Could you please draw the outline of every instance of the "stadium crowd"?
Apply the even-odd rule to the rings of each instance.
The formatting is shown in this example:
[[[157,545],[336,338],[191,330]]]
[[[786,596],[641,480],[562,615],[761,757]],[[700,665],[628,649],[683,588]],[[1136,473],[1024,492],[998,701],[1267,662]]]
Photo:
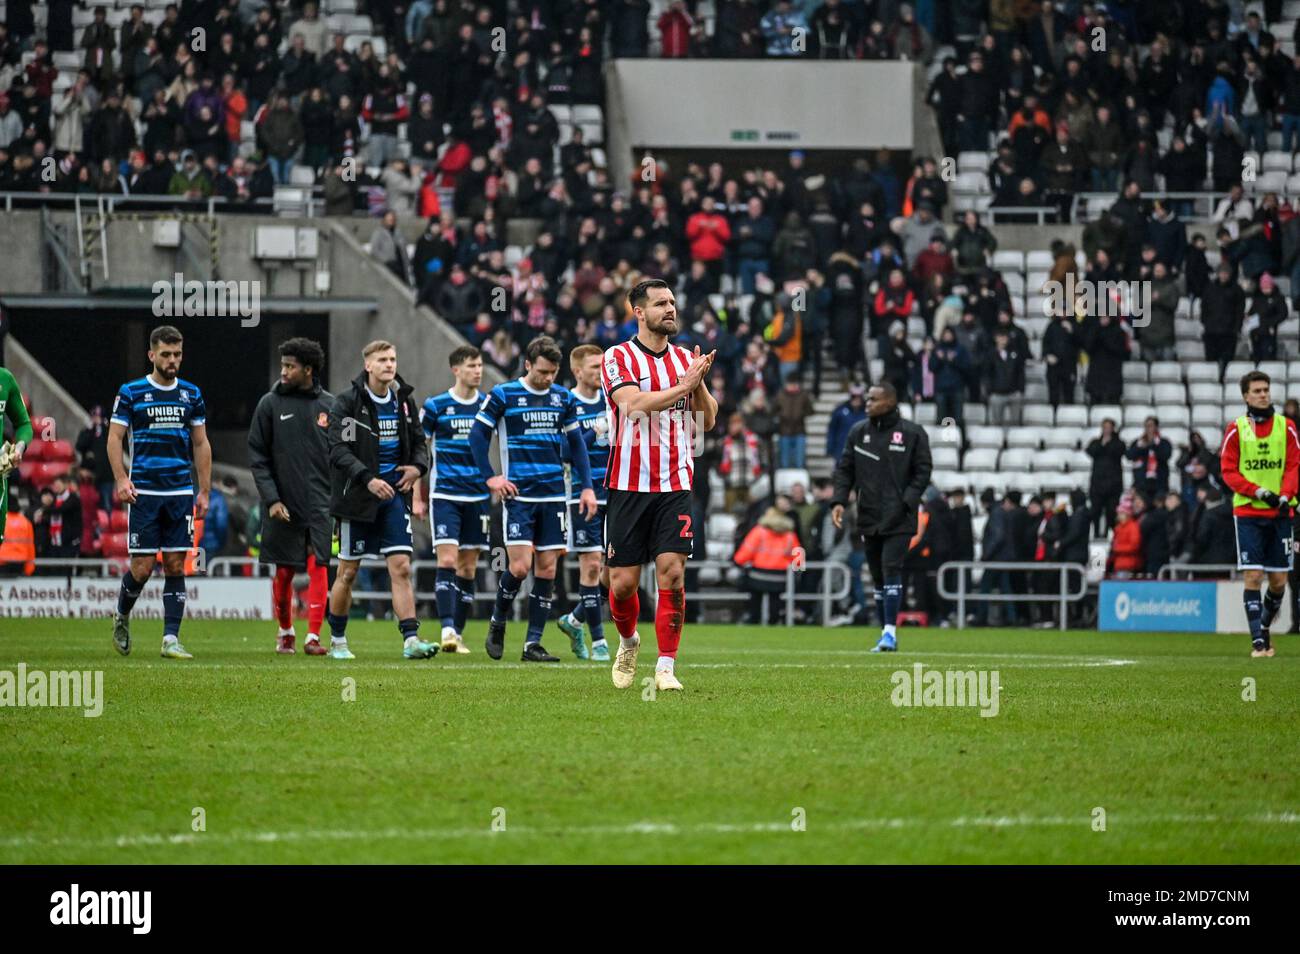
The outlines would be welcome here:
[[[1124,361],[1173,359],[1179,299],[1197,301],[1207,359],[1227,364],[1244,332],[1253,361],[1279,357],[1278,330],[1300,290],[1300,216],[1284,196],[1243,190],[1243,156],[1278,130],[1288,151],[1300,126],[1300,58],[1286,58],[1269,28],[1280,20],[1280,3],[1266,3],[1264,19],[1224,0],[1089,3],[929,2],[673,3],[653,22],[647,0],[488,4],[444,0],[361,4],[384,51],[330,30],[315,2],[190,1],[158,11],[139,8],[115,31],[99,9],[79,36],[71,27],[71,3],[50,3],[45,33],[38,36],[28,3],[10,1],[0,35],[0,191],[169,195],[183,201],[219,195],[231,209],[257,201],[309,169],[330,215],[374,215],[370,252],[508,375],[518,371],[522,347],[537,334],[607,347],[630,336],[625,292],[644,276],[673,283],[688,317],[681,344],[719,351],[710,386],[722,407],[699,469],[723,484],[726,508],[742,516],[739,544],[795,535],[812,559],[855,557],[827,520],[828,484],[750,500],[758,478],[806,464],[812,402],[832,374],[854,387],[826,433],[826,454],[838,455],[875,360],[904,402],[934,402],[937,418],[963,424],[966,404],[987,403],[990,425],[1020,424],[1029,370],[1042,361],[1052,404],[1120,402]],[[817,173],[797,149],[774,166],[655,160],[652,176],[615,183],[576,124],[566,142],[550,105],[602,104],[601,63],[606,56],[901,58],[929,62],[940,47],[952,48],[927,91],[947,156],[907,158],[884,151]],[[1095,469],[1081,499],[981,495],[984,559],[1087,559],[1088,531],[1113,533],[1111,572],[1152,573],[1168,557],[1223,563],[1213,526],[1227,514],[1213,450],[1198,434],[1175,455],[1155,426],[1127,447],[1111,424],[1087,448]],[[1150,280],[1153,304],[1145,326],[1083,310],[1055,316],[1033,344],[993,263],[998,238],[977,212],[955,213],[949,157],[997,145],[987,173],[995,207],[1058,205],[1063,221],[1075,191],[1115,191],[1110,209],[1083,228],[1081,247],[1055,242],[1052,282]],[[912,590],[940,619],[947,614],[924,570],[973,555],[972,501],[932,492],[910,564],[921,574]],[[1225,195],[1202,233],[1189,234],[1187,201],[1144,199],[1144,192],[1205,192],[1207,181]],[[84,51],[76,80],[57,92],[54,52]],[[77,492],[66,484],[29,505],[47,523]],[[507,261],[507,227],[521,219],[532,224],[523,257]],[[426,226],[410,248],[400,226],[415,217]],[[985,574],[986,586],[1025,587],[1025,579]],[[93,455],[79,497],[97,497]],[[1125,460],[1135,468],[1135,490],[1122,494]],[[255,127],[256,150],[242,149],[246,120]],[[1182,490],[1168,495],[1171,459]],[[204,29],[204,50],[186,39]]]

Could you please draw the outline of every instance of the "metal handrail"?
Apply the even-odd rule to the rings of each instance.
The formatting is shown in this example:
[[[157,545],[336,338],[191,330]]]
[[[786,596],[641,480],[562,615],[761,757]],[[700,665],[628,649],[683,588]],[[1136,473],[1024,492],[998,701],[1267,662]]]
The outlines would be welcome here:
[[[1226,571],[1231,571],[1230,579],[1236,579],[1241,572],[1236,564],[1200,564],[1180,562],[1166,563],[1159,569],[1156,579],[1161,581],[1177,579],[1177,574],[1181,572],[1188,572],[1188,579],[1192,579],[1191,573],[1220,573]]]
[[[991,224],[1025,224],[1029,223],[1004,222],[998,223],[996,216],[1000,214],[1008,215],[1017,214],[1032,214],[1036,219],[1036,224],[1040,226],[1047,224],[1046,220],[1047,216],[1059,216],[1062,210],[1057,206],[989,206],[981,214],[987,214]]]
[[[1064,632],[1066,627],[1068,603],[1077,601],[1087,595],[1088,587],[1086,576],[1087,569],[1083,564],[1062,562],[968,561],[949,561],[940,566],[937,576],[937,583],[940,596],[957,602],[958,618],[963,625],[966,617],[965,608],[967,599],[985,602],[1021,602],[1058,603],[1058,628]],[[951,569],[966,570],[1032,572],[1055,571],[1059,573],[1059,592],[1054,594],[1016,594],[968,593],[966,589],[967,572],[959,572],[957,592],[950,591],[945,585],[945,572]],[[1067,574],[1072,571],[1077,572],[1081,586],[1077,592],[1067,591]]]
[[[1187,192],[1157,191],[1142,193],[1141,200],[1145,202],[1158,199],[1193,203],[1193,214],[1189,216],[1179,216],[1180,220],[1188,223],[1211,221],[1215,206],[1229,193],[1210,191]],[[1096,202],[1107,202],[1107,207],[1119,198],[1118,192],[1083,192],[1075,193],[1071,205],[1071,221],[1077,223],[1085,220],[1080,218],[1081,206],[1086,215],[1088,204]],[[1206,202],[1207,213],[1202,216],[1197,207],[1200,202]],[[1091,220],[1100,216],[1093,216]]]

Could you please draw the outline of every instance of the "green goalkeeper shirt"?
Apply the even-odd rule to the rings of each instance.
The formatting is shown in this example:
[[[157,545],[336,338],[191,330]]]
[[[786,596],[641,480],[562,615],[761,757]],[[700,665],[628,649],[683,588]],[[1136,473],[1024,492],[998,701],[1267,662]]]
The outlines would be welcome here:
[[[0,418],[6,417],[13,423],[15,430],[14,440],[26,446],[30,445],[33,439],[33,429],[17,383],[11,372],[0,366]]]

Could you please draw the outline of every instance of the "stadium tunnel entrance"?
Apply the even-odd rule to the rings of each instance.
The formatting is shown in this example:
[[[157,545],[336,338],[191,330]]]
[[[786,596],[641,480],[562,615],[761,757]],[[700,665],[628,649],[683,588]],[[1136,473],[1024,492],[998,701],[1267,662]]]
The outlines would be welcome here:
[[[279,377],[278,344],[287,338],[301,335],[321,341],[329,357],[329,313],[263,314],[255,327],[241,327],[239,318],[157,317],[148,308],[82,307],[6,307],[8,330],[85,409],[99,404],[109,413],[119,386],[149,372],[148,339],[151,330],[161,324],[173,324],[185,337],[181,377],[199,385],[208,408],[207,428],[216,460],[247,467],[247,428],[257,401]]]

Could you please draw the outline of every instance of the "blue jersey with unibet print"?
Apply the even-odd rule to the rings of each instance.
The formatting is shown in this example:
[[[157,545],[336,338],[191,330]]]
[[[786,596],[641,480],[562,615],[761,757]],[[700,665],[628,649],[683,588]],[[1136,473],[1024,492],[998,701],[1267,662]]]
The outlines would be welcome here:
[[[576,410],[576,416],[588,453],[592,484],[598,503],[603,504],[607,502],[605,479],[609,455],[608,432],[609,428],[608,407],[603,388],[593,399],[586,399],[576,392],[572,392]],[[578,502],[582,488],[575,475],[571,475],[570,502]]]
[[[489,498],[473,456],[469,438],[478,411],[483,402],[483,396],[476,391],[472,398],[462,401],[449,391],[428,398],[421,409],[421,420],[424,433],[432,442],[430,478],[432,498],[461,501],[481,501]]]
[[[577,428],[577,404],[572,393],[565,388],[554,384],[547,390],[535,391],[519,379],[493,387],[478,413],[477,419],[498,432],[504,477],[516,485],[520,502],[563,501],[566,495],[563,467],[567,432]]]
[[[178,378],[169,386],[158,385],[149,375],[122,385],[117,394],[110,420],[129,429],[131,450],[129,476],[138,493],[152,495],[180,495],[194,493],[191,472],[193,460],[191,428],[205,424],[206,408],[199,387]]]
[[[400,437],[401,416],[395,390],[390,390],[386,399],[366,388],[375,409],[379,433],[379,477],[385,479],[396,479],[397,469],[401,462]]]

